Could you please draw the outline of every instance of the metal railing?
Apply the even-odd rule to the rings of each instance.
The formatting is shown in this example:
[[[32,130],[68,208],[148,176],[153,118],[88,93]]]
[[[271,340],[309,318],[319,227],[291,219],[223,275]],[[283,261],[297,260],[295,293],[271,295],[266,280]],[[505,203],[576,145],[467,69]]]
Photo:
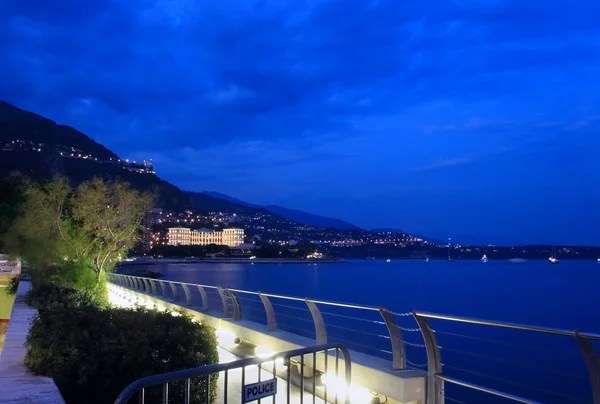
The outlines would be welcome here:
[[[437,314],[415,311],[413,314],[423,334],[427,355],[428,366],[427,395],[427,403],[444,403],[444,382],[460,386],[516,402],[534,404],[540,402],[517,395],[510,394],[505,392],[475,384],[444,375],[441,351],[437,338],[436,333],[431,326],[429,320],[439,320],[515,330],[574,338],[582,354],[588,370],[594,404],[600,404],[600,360],[592,342],[600,340],[600,334],[543,327],[454,316]]]
[[[328,384],[321,381],[319,374],[305,363],[305,356],[312,356],[312,364],[316,363],[317,354],[324,354],[326,358],[324,362],[325,366],[323,374],[341,380],[347,387],[351,385],[351,360],[348,350],[341,344],[327,344],[278,353],[263,357],[255,357],[229,362],[176,371],[145,377],[134,382],[127,386],[116,399],[115,404],[124,404],[137,395],[138,404],[144,404],[147,397],[146,391],[151,388],[157,386],[161,387],[160,396],[160,402],[164,404],[169,403],[170,391],[170,386],[178,382],[183,384],[177,392],[184,397],[180,402],[187,404],[194,398],[206,404],[210,404],[213,398],[218,398],[219,402],[227,403],[228,397],[229,383],[238,381],[231,379],[237,375],[229,376],[232,370],[241,369],[241,379],[242,403],[247,402],[245,387],[248,387],[247,367],[257,366],[257,383],[272,383],[275,392],[272,396],[272,404],[276,402],[278,378],[285,380],[286,402],[291,403],[292,385],[299,387],[299,403],[304,404],[305,392],[309,392],[309,398],[315,404],[317,396],[328,402],[329,393],[329,401],[338,404],[338,400],[349,404],[350,394],[334,387],[332,393]],[[224,379],[222,391],[214,386],[216,380],[221,372]],[[328,363],[331,356],[331,351],[335,351],[333,369],[328,369]],[[285,370],[278,370],[276,364],[278,360],[283,360]],[[292,370],[292,361],[297,364],[296,371]],[[343,368],[339,364],[340,353],[343,360]],[[263,380],[266,372],[270,379]],[[339,376],[343,369],[343,378]],[[331,393],[336,397],[331,398]]]
[[[393,312],[385,308],[279,295],[197,284],[113,274],[111,280],[119,285],[177,302],[185,296],[185,305],[192,306],[194,302],[194,290],[201,298],[201,306],[193,309],[206,311],[218,309],[221,315],[237,321],[244,319],[249,310],[259,310],[265,315],[267,328],[272,331],[282,329],[280,319],[291,316],[285,313],[284,309],[295,310],[304,310],[310,314],[310,320],[304,320],[294,317],[294,321],[308,321],[314,329],[315,344],[326,344],[330,340],[337,340],[328,335],[328,329],[345,328],[333,323],[332,319],[347,321],[357,321],[366,326],[351,331],[375,337],[378,345],[382,342],[389,344],[393,370],[419,368],[427,372],[426,404],[444,404],[445,400],[452,402],[463,402],[446,396],[444,385],[460,386],[470,391],[522,403],[535,403],[548,400],[534,400],[524,397],[528,394],[511,394],[506,391],[510,388],[497,388],[493,385],[501,378],[482,374],[480,367],[471,363],[462,369],[447,362],[450,354],[459,352],[479,361],[490,359],[498,361],[509,366],[524,366],[537,372],[552,372],[560,377],[575,377],[591,384],[593,404],[600,404],[600,360],[592,343],[600,340],[600,334],[566,330],[429,313],[417,311],[402,313]],[[474,340],[500,344],[512,351],[520,347],[538,351],[538,347],[498,340],[483,338],[477,329],[467,336],[432,328],[431,321],[450,322],[453,328],[463,324],[497,330],[506,329],[537,335],[535,345],[541,334],[573,338],[588,370],[578,368],[576,375],[529,364],[516,363],[505,358],[494,358],[488,355],[480,355],[473,352],[474,347],[469,345],[470,352],[460,351],[447,345],[441,346],[438,340],[441,335],[463,337],[470,345]],[[536,393],[548,394],[568,402],[590,402],[590,400],[568,396],[569,390],[557,393],[542,386],[534,386],[532,382],[512,382],[504,385],[516,386],[516,390],[523,390],[526,386]],[[444,369],[465,370],[469,375],[487,376],[494,387],[484,386],[486,382],[472,382],[461,377],[455,377]],[[332,312],[332,308],[355,310],[364,314],[359,317]],[[364,352],[372,347],[337,339],[346,346],[359,345],[357,351]],[[421,343],[407,340],[402,337],[412,333],[423,337]],[[372,330],[375,325],[385,326],[387,331],[385,336]],[[541,353],[546,358],[558,355],[552,348]],[[419,349],[409,356],[414,362],[407,360],[406,347]],[[381,321],[369,320],[363,317],[368,313],[379,316]],[[406,321],[415,319],[417,323],[411,327],[407,324],[401,325],[398,320]],[[580,385],[579,389],[589,391],[589,385]],[[260,309],[252,308],[253,304],[260,305]],[[248,296],[255,297],[256,301],[248,300]],[[301,306],[292,307],[293,301]],[[289,302],[280,305],[280,300]],[[323,307],[329,307],[328,311],[323,311]],[[442,363],[442,353],[446,359]]]
[[[210,299],[209,292],[217,292],[219,297],[219,310],[225,318],[232,318],[235,322],[243,319],[243,313],[241,301],[246,296],[253,296],[258,299],[255,303],[261,303],[269,331],[279,330],[279,317],[290,316],[282,312],[276,313],[274,306],[295,309],[301,308],[272,303],[272,299],[303,303],[310,314],[314,328],[316,344],[325,344],[329,342],[327,327],[323,315],[334,316],[347,320],[365,321],[386,325],[386,334],[361,331],[358,326],[353,329],[335,324],[328,324],[332,328],[345,328],[347,332],[360,333],[376,337],[389,342],[389,351],[382,351],[391,354],[392,370],[406,370],[406,349],[402,331],[420,332],[418,328],[401,327],[395,317],[411,317],[413,313],[395,313],[382,307],[342,303],[256,292],[217,286],[205,285],[140,277],[120,274],[111,274],[111,280],[120,285],[167,299],[171,298],[175,302],[181,302],[181,290],[187,306],[192,306],[196,289],[201,298],[201,305],[198,309],[205,312],[216,309],[214,300]],[[320,306],[354,309],[363,312],[379,313],[380,321],[335,313],[325,313],[320,310]],[[330,338],[346,345],[352,345],[361,346],[359,342],[345,340],[341,338]],[[297,317],[295,321],[307,321]],[[420,344],[412,344],[418,346],[425,346]]]

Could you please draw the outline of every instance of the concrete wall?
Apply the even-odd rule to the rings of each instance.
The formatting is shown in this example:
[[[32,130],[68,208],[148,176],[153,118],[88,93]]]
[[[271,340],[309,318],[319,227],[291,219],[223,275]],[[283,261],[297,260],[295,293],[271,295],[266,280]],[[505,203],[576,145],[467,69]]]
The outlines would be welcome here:
[[[181,311],[218,329],[225,330],[238,337],[255,345],[265,346],[276,352],[281,352],[316,345],[314,340],[281,330],[269,331],[267,326],[254,322],[242,320],[238,321],[218,317],[212,313],[197,311],[163,299],[157,296],[152,296],[117,285],[111,284],[111,290],[122,295],[126,294],[133,297],[143,299],[147,302],[164,307],[171,311]],[[391,370],[391,362],[375,357],[354,351],[350,351],[352,363],[352,382],[387,397],[395,402],[406,403],[424,403],[426,373],[418,370],[409,370],[397,371]],[[323,354],[317,357],[316,368],[322,372],[325,368],[325,355]],[[328,369],[333,369],[334,363],[334,357],[329,355]]]

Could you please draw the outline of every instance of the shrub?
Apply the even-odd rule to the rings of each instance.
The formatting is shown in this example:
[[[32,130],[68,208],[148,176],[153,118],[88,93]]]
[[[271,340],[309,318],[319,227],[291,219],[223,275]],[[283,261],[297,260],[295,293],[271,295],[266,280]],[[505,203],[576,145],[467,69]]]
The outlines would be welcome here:
[[[19,275],[18,275],[11,278],[6,288],[5,292],[9,295],[16,295],[18,288],[20,277]]]
[[[59,309],[74,308],[86,306],[95,306],[101,308],[107,308],[109,304],[93,292],[89,290],[77,290],[60,286],[54,283],[44,283],[32,289],[26,294],[26,303],[40,311],[52,309]]]
[[[143,308],[131,309],[102,309],[90,304],[83,304],[84,299],[77,300],[78,305],[63,305],[65,300],[57,296],[56,289],[49,287],[33,299],[38,303],[56,299],[33,320],[31,329],[26,341],[27,352],[25,363],[31,373],[53,378],[67,403],[112,403],[121,391],[130,383],[142,377],[177,370],[218,363],[217,343],[213,328],[194,322],[186,316],[175,317],[168,313],[152,311]],[[203,402],[206,392],[204,383],[193,379],[191,385],[191,398],[197,402]],[[183,402],[183,383],[174,383],[169,386],[171,402]],[[160,402],[161,386],[145,390],[147,403]],[[211,403],[215,400],[217,376],[212,376],[211,381]]]

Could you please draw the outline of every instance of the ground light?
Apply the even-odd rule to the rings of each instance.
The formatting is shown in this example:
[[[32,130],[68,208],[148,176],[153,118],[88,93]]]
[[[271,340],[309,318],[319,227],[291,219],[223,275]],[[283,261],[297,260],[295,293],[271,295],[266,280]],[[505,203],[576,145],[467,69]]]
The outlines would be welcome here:
[[[265,346],[260,345],[255,347],[255,356],[260,357],[267,357],[275,354],[276,352],[272,350]],[[276,370],[284,370],[288,367],[285,366],[283,358],[278,358],[275,360]],[[273,365],[272,361],[262,363],[263,368],[267,370],[271,369]]]
[[[218,345],[223,348],[226,349],[235,347],[237,344],[235,335],[229,331],[222,328],[218,328],[216,331],[217,341],[218,339]]]
[[[379,401],[371,392],[362,386],[355,384],[350,384],[349,388],[343,379],[334,375],[328,374],[324,374],[320,376],[322,382],[327,388],[327,393],[336,395],[338,399],[345,400],[347,394],[350,401],[354,404],[369,404],[373,403],[375,398],[378,402]]]
[[[110,303],[116,306],[120,307],[129,308],[137,306],[143,306],[151,310],[156,310],[160,312],[166,312],[169,310],[164,306],[159,304],[155,304],[140,297],[136,297],[130,294],[126,293],[119,293],[119,291],[109,286],[109,299]],[[169,311],[170,314],[175,317],[181,316],[181,313],[177,311]]]

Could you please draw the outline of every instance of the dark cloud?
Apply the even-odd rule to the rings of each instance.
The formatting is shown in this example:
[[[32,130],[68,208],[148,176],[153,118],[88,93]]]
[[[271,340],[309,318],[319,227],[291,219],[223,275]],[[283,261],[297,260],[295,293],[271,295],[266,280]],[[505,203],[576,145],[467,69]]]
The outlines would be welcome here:
[[[315,135],[351,130],[351,121],[360,116],[395,112],[438,97],[475,99],[508,91],[515,79],[506,73],[572,63],[597,63],[598,49],[590,44],[598,27],[591,12],[581,19],[579,30],[572,17],[581,15],[577,4],[564,14],[541,3],[467,1],[426,6],[385,0],[369,2],[355,0],[315,2],[312,7],[263,3],[226,9],[216,3],[198,6],[184,0],[115,2],[110,0],[45,2],[31,0],[3,6],[3,29],[13,40],[4,44],[9,73],[2,85],[7,97],[27,104],[27,88],[42,86],[48,90],[42,108],[60,116],[58,105],[67,105],[75,99],[91,99],[103,104],[124,120],[137,119],[141,128],[151,134],[166,121],[177,131],[166,140],[174,146],[184,141],[195,147],[242,138],[280,138],[309,132]],[[575,30],[583,36],[557,44],[547,39],[556,36]],[[123,131],[121,120],[103,123],[105,130]],[[11,86],[16,76],[30,76],[29,82]],[[164,145],[165,138],[149,139],[149,144]]]

